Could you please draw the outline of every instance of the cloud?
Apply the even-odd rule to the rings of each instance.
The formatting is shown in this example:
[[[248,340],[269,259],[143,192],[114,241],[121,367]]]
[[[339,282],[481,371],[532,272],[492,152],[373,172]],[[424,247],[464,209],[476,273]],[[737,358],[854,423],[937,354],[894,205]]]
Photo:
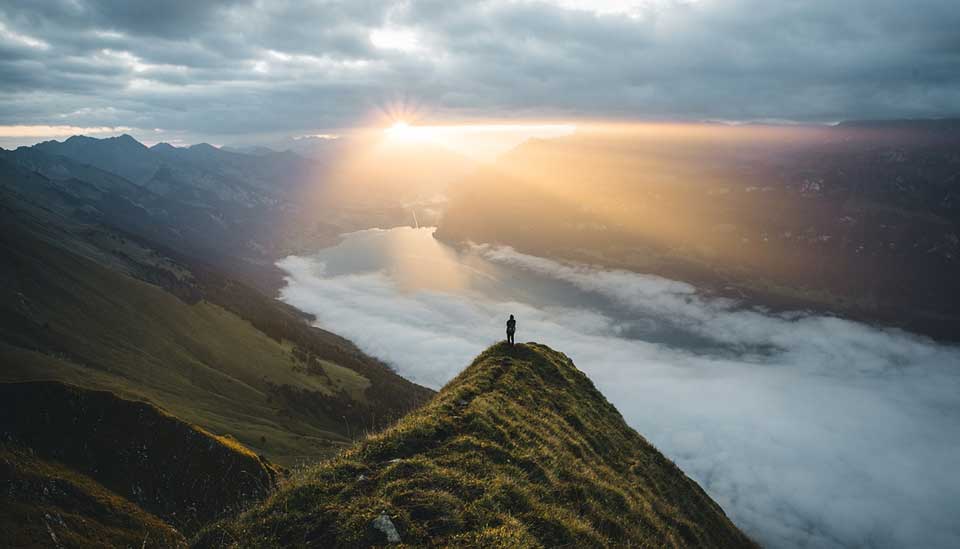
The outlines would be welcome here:
[[[44,138],[69,136],[80,134],[116,134],[131,129],[126,127],[86,127],[64,126],[36,126],[14,125],[7,125],[5,126],[0,126],[0,137],[4,138],[15,137],[40,137]]]
[[[568,354],[622,412],[628,422],[696,479],[748,533],[770,547],[953,547],[960,543],[960,477],[952,473],[960,459],[960,439],[955,428],[960,420],[960,350],[913,335],[834,318],[802,314],[777,315],[737,308],[734,303],[700,297],[690,285],[651,276],[560,263],[499,248],[479,247],[459,256],[418,250],[416,262],[456,261],[481,273],[458,292],[428,287],[404,288],[400,269],[369,263],[356,273],[334,268],[338,256],[321,253],[317,259],[290,257],[279,264],[289,275],[281,299],[318,316],[318,323],[355,341],[363,349],[395,365],[402,374],[433,387],[442,386],[486,346],[503,337],[501,324],[508,313],[518,315],[520,339],[544,342]],[[368,257],[363,239],[346,240],[345,257]],[[403,257],[403,249],[391,251],[392,258]]]
[[[15,147],[25,141],[40,141],[50,139],[63,139],[75,135],[95,135],[105,137],[119,135],[131,131],[131,128],[122,126],[114,127],[82,127],[63,125],[0,125],[0,147]]]
[[[542,1],[491,0],[484,2],[400,1],[254,2],[114,2],[90,0],[39,0],[0,6],[0,123],[37,125],[63,123],[79,126],[159,127],[215,142],[280,131],[292,135],[329,132],[362,123],[373,111],[398,98],[418,104],[432,119],[609,117],[689,119],[781,119],[826,121],[847,118],[957,115],[960,104],[960,41],[957,37],[960,15],[953,0],[878,0],[771,2],[766,0]],[[68,115],[83,108],[99,109],[115,106],[117,118],[86,118]]]

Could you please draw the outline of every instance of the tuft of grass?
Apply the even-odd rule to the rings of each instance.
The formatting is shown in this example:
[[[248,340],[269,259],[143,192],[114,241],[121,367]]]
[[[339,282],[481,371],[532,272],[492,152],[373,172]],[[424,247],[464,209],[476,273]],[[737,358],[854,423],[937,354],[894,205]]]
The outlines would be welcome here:
[[[429,403],[382,432],[368,438],[329,461],[301,472],[262,504],[233,519],[209,526],[195,539],[195,547],[262,547],[266,546],[375,547],[388,545],[385,534],[372,526],[374,519],[386,512],[398,530],[404,546],[445,547],[754,547],[694,481],[626,424],[620,414],[566,356],[536,343],[512,346],[498,343],[484,352]]]

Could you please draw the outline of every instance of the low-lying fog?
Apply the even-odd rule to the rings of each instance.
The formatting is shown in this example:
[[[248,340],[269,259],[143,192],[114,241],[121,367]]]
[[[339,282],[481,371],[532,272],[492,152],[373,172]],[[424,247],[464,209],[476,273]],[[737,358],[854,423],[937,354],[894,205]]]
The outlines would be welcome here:
[[[341,244],[310,257],[289,257],[278,264],[289,276],[281,299],[317,316],[318,324],[353,340],[366,351],[394,365],[403,376],[438,389],[485,348],[502,337],[505,318],[512,313],[518,318],[517,341],[539,341],[569,355],[626,417],[628,422],[703,486],[748,534],[770,547],[959,547],[960,535],[960,349],[912,335],[834,318],[737,310],[727,301],[699,297],[693,286],[663,278],[561,263],[501,248],[481,247],[457,251],[433,240],[431,229],[368,230],[348,235]]]

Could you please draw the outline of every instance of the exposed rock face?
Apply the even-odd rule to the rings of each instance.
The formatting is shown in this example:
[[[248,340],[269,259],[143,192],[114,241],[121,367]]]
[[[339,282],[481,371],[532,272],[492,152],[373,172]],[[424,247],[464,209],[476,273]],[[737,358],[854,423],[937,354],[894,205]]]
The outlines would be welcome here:
[[[57,462],[96,481],[117,494],[189,534],[204,524],[235,511],[244,505],[265,497],[276,484],[278,473],[276,468],[232,439],[215,436],[169,415],[149,403],[124,400],[109,392],[86,390],[56,382],[0,383],[0,439],[31,450],[39,457]]]
[[[620,414],[566,356],[539,344],[497,345],[487,350],[422,409],[412,412],[392,427],[308,472],[259,506],[232,520],[206,528],[196,539],[196,547],[264,547],[294,545],[317,547],[380,547],[399,542],[415,547],[755,547],[698,485],[625,423]]]

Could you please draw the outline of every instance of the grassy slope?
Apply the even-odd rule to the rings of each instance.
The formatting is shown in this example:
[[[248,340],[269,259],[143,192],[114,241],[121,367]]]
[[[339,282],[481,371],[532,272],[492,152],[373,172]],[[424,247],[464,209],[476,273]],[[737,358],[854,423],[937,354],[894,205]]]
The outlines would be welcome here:
[[[500,343],[484,352],[426,406],[408,415],[392,427],[293,480],[263,504],[233,521],[210,527],[195,541],[197,547],[251,547],[274,546],[353,547],[387,545],[386,535],[372,524],[382,511],[392,519],[404,544],[415,546],[525,547],[676,546],[745,547],[753,546],[699,486],[635,432],[566,356],[534,343],[512,347]]]
[[[0,381],[54,379],[152,400],[179,417],[220,434],[229,434],[280,463],[291,464],[299,459],[332,454],[349,440],[343,414],[348,414],[352,397],[366,397],[361,389],[371,382],[354,368],[338,367],[330,362],[295,356],[291,343],[264,333],[236,314],[206,300],[189,303],[164,290],[33,237],[30,233],[7,226],[0,237],[4,284],[0,296]],[[343,361],[360,362],[356,357],[344,354]],[[305,332],[309,330],[302,319],[295,319]]]
[[[187,546],[182,535],[159,519],[112,492],[97,482],[58,463],[45,460],[24,449],[8,445],[0,445],[0,488],[4,493],[3,510],[0,514],[0,530],[3,534],[3,546],[12,548],[151,547],[169,548]]]

